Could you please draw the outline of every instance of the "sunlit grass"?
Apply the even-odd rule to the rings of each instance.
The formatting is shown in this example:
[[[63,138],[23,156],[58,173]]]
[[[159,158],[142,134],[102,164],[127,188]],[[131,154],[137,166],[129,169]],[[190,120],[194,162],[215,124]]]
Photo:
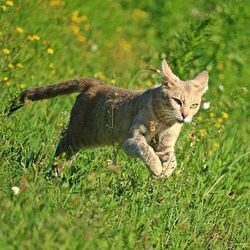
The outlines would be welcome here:
[[[250,180],[249,163],[249,52],[249,36],[247,16],[250,11],[249,4],[239,0],[232,3],[225,1],[211,3],[206,1],[166,1],[160,5],[154,1],[79,1],[0,1],[0,95],[1,99],[0,204],[0,249],[201,249],[249,249],[249,184]],[[175,71],[184,79],[192,78],[196,73],[206,69],[210,72],[209,90],[205,96],[204,104],[193,123],[184,128],[176,147],[178,166],[172,177],[166,180],[153,180],[141,160],[129,158],[121,149],[107,147],[82,151],[71,165],[65,164],[64,178],[50,179],[47,174],[52,162],[56,144],[58,143],[60,131],[66,126],[75,96],[65,96],[35,103],[28,103],[11,117],[7,117],[4,113],[10,102],[22,90],[28,87],[44,85],[71,78],[95,77],[114,85],[136,89],[145,89],[159,83],[160,75],[158,71],[161,60],[166,57]]]

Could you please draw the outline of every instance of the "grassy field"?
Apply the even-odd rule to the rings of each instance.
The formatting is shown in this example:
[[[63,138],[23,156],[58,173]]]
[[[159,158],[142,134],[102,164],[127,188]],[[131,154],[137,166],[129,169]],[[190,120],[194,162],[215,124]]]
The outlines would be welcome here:
[[[250,55],[249,51],[250,23],[250,2],[241,0],[229,1],[202,0],[148,1],[113,0],[71,1],[54,0],[0,1],[0,133],[1,139],[0,162],[0,249],[192,249],[250,249],[250,218],[249,103]],[[51,163],[60,132],[66,126],[75,96],[66,96],[30,104],[10,117],[3,114],[12,99],[27,87],[50,84],[67,79],[85,77],[96,77],[111,84],[132,89],[145,89],[160,81],[160,74],[146,69],[150,67],[159,68],[161,61],[166,56],[176,74],[185,79],[191,78],[197,73],[206,69],[210,72],[210,87],[204,98],[210,103],[210,108],[201,110],[192,125],[186,125],[176,146],[178,165],[176,171],[169,179],[157,180],[152,178],[141,161],[129,158],[123,151],[116,148],[104,148],[82,151],[76,160],[66,168],[63,178],[51,179],[46,178]],[[115,166],[110,166],[109,161],[115,162]]]

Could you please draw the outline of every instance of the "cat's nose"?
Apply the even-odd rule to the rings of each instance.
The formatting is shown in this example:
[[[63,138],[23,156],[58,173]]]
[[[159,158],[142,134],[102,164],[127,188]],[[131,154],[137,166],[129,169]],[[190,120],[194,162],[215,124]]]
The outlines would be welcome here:
[[[188,115],[186,113],[182,113],[182,115],[183,121]]]

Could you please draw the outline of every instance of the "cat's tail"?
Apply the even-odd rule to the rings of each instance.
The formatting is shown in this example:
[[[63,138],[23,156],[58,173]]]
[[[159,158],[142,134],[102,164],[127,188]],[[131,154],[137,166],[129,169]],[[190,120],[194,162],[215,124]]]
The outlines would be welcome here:
[[[8,116],[23,106],[26,100],[35,101],[39,100],[52,98],[61,95],[67,95],[76,92],[84,92],[94,85],[103,83],[96,79],[80,79],[78,80],[70,80],[66,81],[56,84],[43,87],[39,87],[27,89],[20,93],[20,94],[17,100],[13,100],[10,107],[6,112]]]

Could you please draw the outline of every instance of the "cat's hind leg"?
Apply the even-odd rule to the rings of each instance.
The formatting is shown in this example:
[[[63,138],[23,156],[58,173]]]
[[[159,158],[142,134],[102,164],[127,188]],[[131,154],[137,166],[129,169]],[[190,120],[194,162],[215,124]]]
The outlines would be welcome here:
[[[66,133],[61,139],[57,146],[54,158],[55,160],[53,168],[54,170],[55,175],[58,176],[60,175],[63,169],[64,164],[63,163],[65,160],[68,161],[72,160],[72,157],[76,155],[80,148],[78,147],[73,143],[72,144],[72,140]]]

